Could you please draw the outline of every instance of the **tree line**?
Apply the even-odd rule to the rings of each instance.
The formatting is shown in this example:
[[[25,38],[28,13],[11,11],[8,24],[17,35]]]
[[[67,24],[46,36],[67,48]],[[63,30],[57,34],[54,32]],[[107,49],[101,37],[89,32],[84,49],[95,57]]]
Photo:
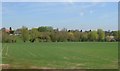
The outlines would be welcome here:
[[[97,31],[95,30],[84,31],[84,33],[81,29],[80,31],[78,30],[69,30],[65,29],[65,28],[61,30],[57,29],[53,29],[52,27],[48,26],[43,26],[36,28],[28,29],[28,28],[24,26],[21,28],[16,30],[12,30],[11,26],[8,31],[7,29],[6,31],[6,28],[2,28],[0,31],[0,32],[2,35],[1,39],[2,38],[1,42],[4,43],[14,43],[18,41],[18,40],[22,40],[24,42],[32,42],[32,43],[37,41],[40,42],[115,42],[120,40],[120,31],[104,31],[101,29],[97,29]]]

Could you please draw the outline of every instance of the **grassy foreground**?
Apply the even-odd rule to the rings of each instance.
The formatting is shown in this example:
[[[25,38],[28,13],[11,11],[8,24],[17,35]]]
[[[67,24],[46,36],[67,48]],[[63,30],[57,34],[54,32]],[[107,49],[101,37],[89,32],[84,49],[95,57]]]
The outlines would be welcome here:
[[[73,68],[82,69],[116,69],[118,66],[118,43],[116,42],[58,42],[60,43],[54,42],[56,43],[50,42],[42,42],[40,43],[3,43],[2,47],[3,63],[4,64],[9,64],[11,68],[46,68],[62,68],[75,69]]]

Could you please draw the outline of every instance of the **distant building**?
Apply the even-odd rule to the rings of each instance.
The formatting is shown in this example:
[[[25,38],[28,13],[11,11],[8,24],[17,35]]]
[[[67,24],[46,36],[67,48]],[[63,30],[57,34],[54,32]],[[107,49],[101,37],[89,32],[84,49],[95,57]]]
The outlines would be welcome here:
[[[10,33],[10,30],[5,28],[3,28],[0,30],[7,32],[5,33]]]
[[[16,35],[20,35],[21,34],[21,30],[20,29],[16,29],[18,30],[14,31],[15,36]]]
[[[11,26],[9,29],[3,28],[1,30],[9,34],[9,35],[13,35],[14,34],[14,30],[13,32]]]
[[[10,33],[10,30],[9,29],[5,29],[5,32]]]
[[[2,31],[5,31],[6,28],[1,28]]]

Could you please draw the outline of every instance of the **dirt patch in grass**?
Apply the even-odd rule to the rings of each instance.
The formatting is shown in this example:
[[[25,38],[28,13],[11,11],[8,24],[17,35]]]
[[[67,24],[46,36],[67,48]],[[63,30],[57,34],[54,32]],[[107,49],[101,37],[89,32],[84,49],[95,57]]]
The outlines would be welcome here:
[[[11,66],[8,64],[0,64],[0,68],[5,69],[9,69]]]
[[[43,67],[31,66],[30,69],[53,69],[55,68]]]

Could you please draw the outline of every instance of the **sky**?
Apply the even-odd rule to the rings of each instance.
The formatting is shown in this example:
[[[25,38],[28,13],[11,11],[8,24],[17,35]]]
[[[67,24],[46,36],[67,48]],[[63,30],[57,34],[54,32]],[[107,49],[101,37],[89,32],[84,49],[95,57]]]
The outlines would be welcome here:
[[[3,2],[119,2],[119,0],[0,0]]]
[[[68,2],[3,2],[2,5],[2,27],[6,27],[7,28],[11,27],[14,29],[20,28],[23,26],[25,26],[29,28],[37,27],[42,26],[51,26],[54,28],[58,28],[60,29],[65,28],[69,29],[90,30],[90,29],[95,30],[101,28],[99,29],[110,30],[117,30],[118,28],[118,3],[116,2],[74,2],[70,1]]]

